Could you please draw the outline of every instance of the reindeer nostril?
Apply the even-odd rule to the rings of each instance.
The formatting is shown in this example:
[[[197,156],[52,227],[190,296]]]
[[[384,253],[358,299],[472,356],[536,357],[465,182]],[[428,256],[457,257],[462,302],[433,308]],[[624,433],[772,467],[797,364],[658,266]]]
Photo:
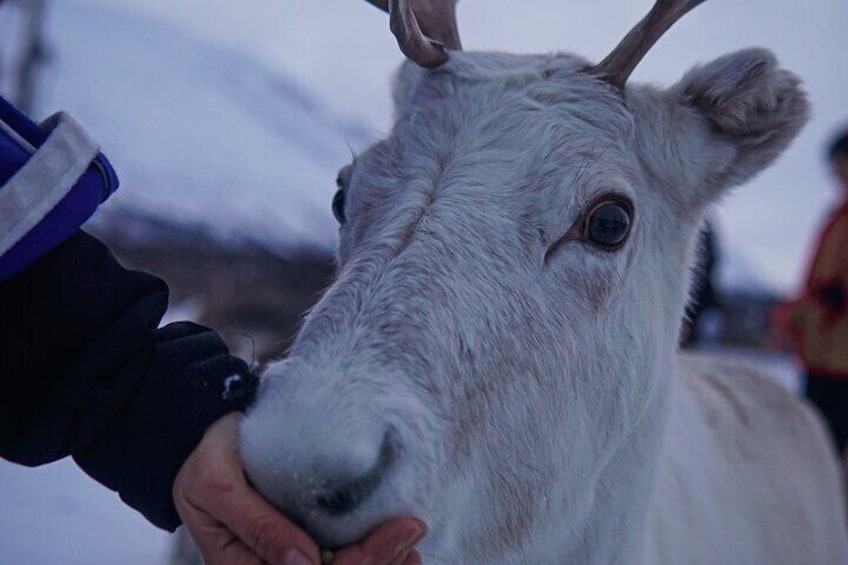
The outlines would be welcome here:
[[[367,499],[376,488],[377,480],[369,474],[365,481],[358,481],[347,484],[332,492],[327,495],[318,496],[316,500],[318,507],[333,516],[339,516],[351,513],[360,503]]]
[[[363,475],[331,488],[329,492],[317,496],[315,502],[319,509],[333,516],[342,516],[352,512],[375,492],[386,473],[396,459],[399,451],[395,435],[390,431],[385,434],[382,442],[378,459],[373,468]]]

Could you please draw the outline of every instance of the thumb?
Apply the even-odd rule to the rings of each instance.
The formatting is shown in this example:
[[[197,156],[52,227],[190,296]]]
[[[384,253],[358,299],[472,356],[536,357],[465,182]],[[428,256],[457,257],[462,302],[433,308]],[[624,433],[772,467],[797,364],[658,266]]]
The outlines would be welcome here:
[[[177,505],[189,531],[202,549],[204,535],[210,542],[209,551],[219,551],[221,538],[229,538],[233,550],[239,546],[273,564],[298,565],[319,564],[320,560],[318,548],[308,535],[284,517],[249,485],[242,469],[237,447],[238,427],[241,415],[233,413],[220,419],[209,428],[198,446],[183,466],[175,482],[174,494]]]

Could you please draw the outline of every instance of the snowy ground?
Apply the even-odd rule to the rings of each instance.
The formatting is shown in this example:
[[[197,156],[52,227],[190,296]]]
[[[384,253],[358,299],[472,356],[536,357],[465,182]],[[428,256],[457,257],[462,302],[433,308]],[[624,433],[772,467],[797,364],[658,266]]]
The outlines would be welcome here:
[[[85,475],[69,459],[32,470],[0,460],[0,563],[7,565],[164,565],[167,554],[169,535],[146,522],[142,516],[123,504],[115,494],[96,483]]]

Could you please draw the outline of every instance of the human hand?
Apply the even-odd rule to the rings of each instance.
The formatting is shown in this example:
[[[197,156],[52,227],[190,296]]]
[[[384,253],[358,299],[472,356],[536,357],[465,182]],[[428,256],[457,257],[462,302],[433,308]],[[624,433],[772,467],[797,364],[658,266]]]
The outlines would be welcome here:
[[[238,452],[238,427],[240,414],[233,413],[223,417],[209,427],[200,443],[183,465],[174,481],[173,494],[176,507],[189,533],[197,545],[206,565],[246,565],[270,563],[277,565],[317,565],[321,562],[318,548],[308,535],[280,514],[249,485],[243,472]],[[422,562],[413,548],[427,530],[421,521],[408,518],[395,518],[380,526],[363,541],[340,551],[333,561],[333,565],[414,565]]]
[[[396,518],[387,521],[381,525],[361,543],[352,545],[340,551],[331,561],[331,565],[420,565],[422,561],[420,555],[413,549],[426,533],[426,526],[420,521],[410,518]]]

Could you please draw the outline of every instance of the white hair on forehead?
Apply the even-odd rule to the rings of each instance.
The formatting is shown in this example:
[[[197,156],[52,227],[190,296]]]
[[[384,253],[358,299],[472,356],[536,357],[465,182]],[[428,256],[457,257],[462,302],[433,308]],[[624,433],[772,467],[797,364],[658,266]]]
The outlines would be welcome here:
[[[429,110],[453,108],[462,113],[461,118],[468,119],[468,112],[483,112],[493,110],[495,100],[508,96],[511,104],[499,109],[495,119],[521,121],[524,117],[522,111],[563,109],[559,116],[563,120],[581,119],[590,125],[603,125],[606,131],[611,125],[617,136],[632,129],[632,120],[619,92],[594,76],[584,71],[589,63],[580,57],[563,54],[537,55],[517,55],[501,53],[476,53],[458,52],[443,66],[433,70],[423,69],[409,62],[402,64],[395,78],[393,92],[397,122],[402,124],[410,112],[420,113]]]
[[[398,171],[404,169],[407,178],[435,181],[442,185],[460,184],[510,190],[515,186],[538,189],[557,177],[578,176],[604,154],[615,148],[623,148],[634,135],[634,120],[620,93],[590,74],[583,72],[587,65],[584,59],[566,55],[519,55],[459,52],[453,55],[448,63],[436,70],[426,70],[409,63],[402,65],[394,84],[397,120],[390,136],[363,156],[363,172],[372,184],[381,178],[395,180]],[[620,159],[613,159],[616,169],[625,168]],[[535,179],[542,182],[530,183],[525,179]]]

